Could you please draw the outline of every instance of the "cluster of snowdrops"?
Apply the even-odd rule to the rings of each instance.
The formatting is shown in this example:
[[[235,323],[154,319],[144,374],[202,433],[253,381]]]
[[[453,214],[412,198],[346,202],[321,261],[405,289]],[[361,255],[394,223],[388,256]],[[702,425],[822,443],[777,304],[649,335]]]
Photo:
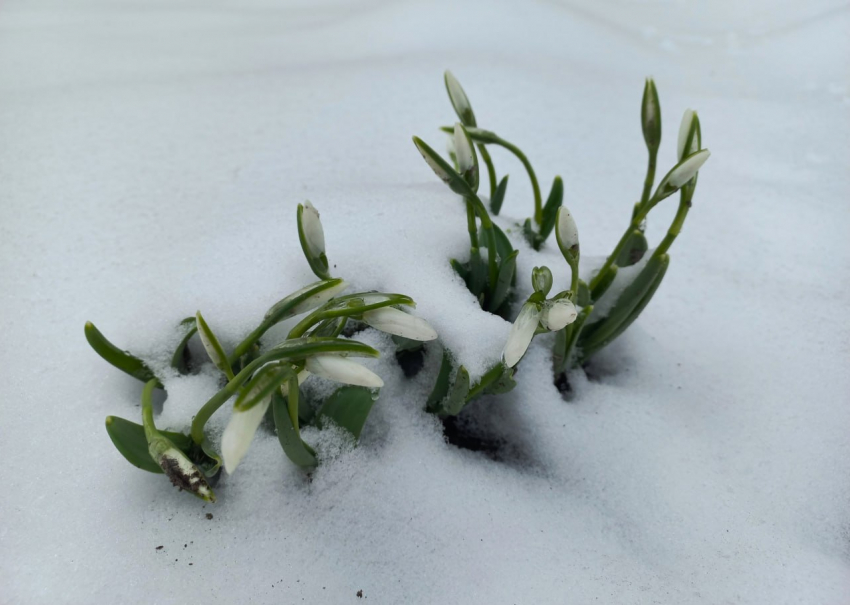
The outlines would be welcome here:
[[[580,365],[628,329],[659,287],[669,264],[668,250],[680,231],[692,203],[698,171],[710,154],[701,145],[700,122],[695,112],[686,110],[678,133],[677,162],[654,187],[657,157],[661,139],[661,112],[654,81],[647,79],[641,106],[641,123],[648,154],[647,172],[640,200],[635,204],[629,225],[609,256],[587,283],[579,278],[580,251],[578,229],[571,213],[563,204],[563,182],[556,176],[545,203],[532,165],[518,146],[479,126],[465,91],[451,72],[445,72],[445,86],[459,122],[442,128],[448,135],[447,159],[416,136],[413,141],[430,168],[461,198],[466,207],[470,247],[469,259],[449,261],[484,309],[513,322],[499,362],[474,382],[449,349],[444,347],[442,361],[424,409],[443,418],[459,414],[470,401],[482,395],[496,396],[515,388],[514,372],[536,334],[554,331],[553,380],[558,381],[568,369]],[[258,326],[230,351],[226,350],[200,312],[180,323],[181,338],[172,357],[172,371],[186,374],[192,361],[188,342],[197,334],[210,361],[221,373],[222,387],[194,415],[189,434],[160,430],[155,425],[153,395],[164,383],[142,359],[113,345],[90,322],[85,325],[86,338],[94,350],[109,363],[143,382],[141,424],[114,416],[106,417],[106,429],[115,447],[134,466],[153,473],[164,473],[175,486],[207,501],[215,501],[213,488],[223,469],[232,474],[245,455],[262,420],[271,415],[283,452],[295,464],[308,470],[319,463],[315,451],[301,436],[301,427],[336,424],[357,440],[383,382],[380,377],[352,358],[379,356],[377,350],[355,339],[358,329],[368,326],[392,335],[399,351],[411,352],[440,337],[427,321],[409,312],[415,301],[403,294],[375,292],[348,293],[346,280],[330,276],[319,212],[308,202],[297,207],[297,227],[302,250],[318,280],[290,294],[269,309]],[[535,267],[530,277],[534,292],[524,301],[516,301],[516,255],[508,237],[490,218],[499,213],[507,192],[508,176],[498,178],[487,145],[501,146],[519,158],[532,185],[535,212],[520,227],[531,248],[540,249],[552,233],[571,273],[569,287],[553,294],[553,276],[548,266]],[[679,207],[664,239],[652,250],[645,237],[646,217],[657,204],[678,191]],[[320,402],[305,402],[299,387],[310,374],[344,385]],[[231,417],[217,444],[204,429],[211,416],[232,399]],[[303,316],[282,341],[272,344],[259,342],[274,325],[297,316]],[[479,196],[480,165],[487,166],[489,198]]]

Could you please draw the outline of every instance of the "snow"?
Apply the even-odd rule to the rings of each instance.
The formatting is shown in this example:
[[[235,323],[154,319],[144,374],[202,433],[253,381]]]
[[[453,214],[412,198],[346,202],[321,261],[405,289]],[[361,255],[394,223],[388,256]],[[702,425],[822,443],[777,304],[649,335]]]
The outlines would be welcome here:
[[[9,0],[0,7],[0,328],[3,334],[0,424],[0,602],[137,603],[346,603],[414,603],[846,603],[850,588],[848,301],[848,192],[850,16],[838,1],[670,3],[348,2],[33,2]],[[390,354],[363,363],[386,382],[354,450],[337,428],[306,432],[325,463],[308,478],[285,458],[274,435],[262,427],[237,471],[219,484],[214,506],[177,492],[166,479],[131,468],[113,448],[102,425],[109,413],[138,420],[141,384],[105,364],[87,347],[82,326],[89,319],[118,345],[163,363],[178,337],[178,322],[200,310],[225,347],[232,346],[283,296],[315,280],[298,247],[295,207],[308,199],[321,211],[331,271],[359,289],[405,293],[475,377],[499,359],[511,324],[481,311],[446,259],[468,255],[464,205],[435,177],[410,141],[413,134],[442,150],[441,126],[455,121],[441,77],[447,67],[463,82],[480,125],[518,144],[532,160],[545,193],[559,173],[588,258],[607,253],[623,232],[643,182],[645,155],[638,117],[644,76],[656,78],[664,122],[659,177],[675,162],[677,126],[686,107],[698,110],[710,155],[662,287],[635,326],[599,356],[590,373],[571,373],[572,394],[565,402],[550,380],[551,334],[537,337],[519,367],[517,390],[472,404],[462,422],[501,446],[495,458],[445,444],[438,421],[422,411],[442,349],[428,343],[425,371],[407,380]],[[168,379],[160,426],[182,428],[217,386],[210,366],[199,376]],[[500,226],[511,227],[531,213],[531,189],[518,161],[494,148],[499,174],[512,174]],[[531,267],[549,265],[559,292],[570,278],[553,238],[539,254],[522,243],[514,227],[521,294],[529,294]],[[676,206],[668,199],[648,216],[650,246],[660,241]],[[361,339],[389,353],[390,338],[369,329]],[[229,415],[224,408],[210,423],[218,435]]]

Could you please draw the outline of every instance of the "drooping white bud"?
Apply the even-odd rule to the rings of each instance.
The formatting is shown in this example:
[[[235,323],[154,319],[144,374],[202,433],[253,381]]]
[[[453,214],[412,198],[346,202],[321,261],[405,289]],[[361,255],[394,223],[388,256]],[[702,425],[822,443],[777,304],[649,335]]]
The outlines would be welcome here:
[[[540,317],[540,311],[537,305],[533,303],[527,302],[523,306],[516,320],[512,326],[510,333],[503,352],[503,359],[505,364],[509,367],[514,367],[519,361],[525,353],[532,340],[539,323]]]
[[[455,123],[453,140],[458,166],[458,170],[462,175],[474,167],[474,152],[468,136],[460,123]]]
[[[321,354],[307,358],[305,367],[307,371],[320,377],[348,384],[373,388],[380,388],[384,384],[381,378],[360,364],[346,358],[330,354]]]
[[[321,306],[348,287],[348,283],[341,279],[335,279],[314,283],[293,293],[272,306],[266,314],[264,319],[268,320],[274,318],[275,323],[300,314],[307,312]],[[304,298],[295,304],[291,302],[300,298]]]
[[[706,162],[710,155],[710,151],[706,148],[688,156],[667,175],[667,183],[674,188],[679,188],[693,178],[699,170],[702,165]]]
[[[471,105],[465,92],[459,82],[449,70],[445,71],[445,84],[451,102],[459,118],[464,125],[473,127],[476,126],[476,120]]]
[[[325,239],[319,213],[311,203],[305,201],[302,217],[302,226],[306,244],[312,256],[317,257],[325,253]]]
[[[414,137],[413,139],[416,146],[423,158],[429,166],[440,179],[449,184],[451,177],[447,171],[435,158],[434,152],[422,141],[418,137]]]
[[[384,307],[363,313],[363,321],[381,331],[417,341],[426,341],[435,340],[438,336],[437,332],[423,318],[414,316],[392,307]]]
[[[223,433],[221,442],[222,454],[225,469],[228,474],[232,474],[246,453],[255,434],[270,404],[271,397],[267,396],[262,401],[243,411],[234,408],[231,418]]]
[[[551,331],[559,331],[577,319],[577,311],[575,306],[569,299],[563,298],[552,301],[548,301],[544,304],[540,320],[544,327]]]

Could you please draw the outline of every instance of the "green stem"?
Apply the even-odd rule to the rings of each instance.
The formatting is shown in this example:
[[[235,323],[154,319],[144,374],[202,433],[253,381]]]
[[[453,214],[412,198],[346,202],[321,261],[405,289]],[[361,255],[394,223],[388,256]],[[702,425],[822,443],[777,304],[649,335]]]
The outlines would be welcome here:
[[[489,370],[482,376],[478,383],[469,390],[467,397],[467,401],[469,401],[480,393],[490,384],[499,378],[504,370],[503,365],[500,363]]]
[[[542,224],[542,199],[539,185],[534,170],[525,154],[517,147],[504,139],[498,138],[494,142],[508,150],[516,156],[524,166],[531,182],[534,195],[534,219],[538,226]]]
[[[468,229],[471,246],[471,248],[478,248],[478,230],[475,218],[475,209],[472,202],[466,198],[466,205]]]
[[[486,149],[486,147],[483,143],[479,143],[477,147],[482,160],[487,167],[489,180],[490,194],[491,200],[494,195],[497,188],[497,182],[495,170],[491,157]]]
[[[229,364],[233,365],[264,335],[267,330],[271,328],[272,324],[267,324],[263,322],[240,343],[234,350],[228,358]]]
[[[654,182],[656,169],[657,149],[649,151],[649,157],[646,177],[644,187],[641,198],[641,207],[648,202]]]
[[[666,235],[654,252],[654,255],[659,256],[666,253],[680,232],[691,205],[691,200],[686,198],[683,190],[677,212]]]
[[[142,392],[141,403],[142,419],[146,438],[149,443],[158,433],[154,421],[152,399],[153,390],[159,386],[159,381],[156,379],[150,379],[145,385]]]

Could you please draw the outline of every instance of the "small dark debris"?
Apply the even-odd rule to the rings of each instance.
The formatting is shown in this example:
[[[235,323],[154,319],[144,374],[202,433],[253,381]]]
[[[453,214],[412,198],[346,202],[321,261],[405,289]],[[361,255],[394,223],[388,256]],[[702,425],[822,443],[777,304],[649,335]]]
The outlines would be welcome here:
[[[160,545],[156,547],[156,550],[162,550],[164,547],[164,545]]]
[[[194,564],[191,562],[188,564],[191,566]]]
[[[205,515],[207,520],[212,520],[213,518],[213,514],[211,513],[206,513],[206,515]]]
[[[363,591],[362,589],[357,591],[356,596],[359,598],[363,598]]]

